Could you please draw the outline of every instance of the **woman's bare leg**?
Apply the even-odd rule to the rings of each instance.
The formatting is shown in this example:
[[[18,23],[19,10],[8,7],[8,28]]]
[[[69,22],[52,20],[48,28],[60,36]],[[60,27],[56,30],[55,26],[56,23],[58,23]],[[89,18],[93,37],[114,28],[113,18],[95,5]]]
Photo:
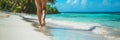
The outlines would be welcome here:
[[[37,13],[39,22],[40,24],[40,28],[39,28],[41,32],[42,30],[42,29],[41,26],[42,28],[41,24],[42,26],[41,21],[42,10],[41,3],[40,5],[41,0],[35,0],[36,5],[37,9]]]
[[[47,0],[35,0],[37,9],[37,13],[38,17],[41,27],[46,25],[45,24],[46,11]],[[40,3],[41,3],[41,4],[40,5]]]
[[[41,21],[40,23],[41,19],[41,14],[42,16],[41,9],[40,0],[35,0],[36,5],[37,9],[37,13],[39,22],[41,25]]]
[[[46,11],[44,10],[42,10],[42,15],[41,22],[42,26],[45,26],[46,22],[45,23]]]
[[[42,20],[42,24],[44,27],[46,23],[45,20],[47,10],[46,12],[46,10],[47,0],[42,0],[42,18],[41,22]]]
[[[48,36],[51,36],[51,34],[48,28],[47,28],[45,20],[46,16],[47,10],[46,11],[47,0],[42,0],[42,17],[41,22],[42,20],[42,24],[43,28],[42,26],[43,30],[43,33]]]

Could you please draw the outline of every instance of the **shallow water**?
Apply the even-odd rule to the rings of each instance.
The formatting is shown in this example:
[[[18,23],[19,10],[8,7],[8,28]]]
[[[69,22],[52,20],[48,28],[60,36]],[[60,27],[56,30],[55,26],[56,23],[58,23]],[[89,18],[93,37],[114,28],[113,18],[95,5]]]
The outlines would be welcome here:
[[[78,23],[80,22],[81,24],[81,22],[86,23],[97,23],[105,27],[111,28],[113,28],[109,30],[114,33],[110,33],[113,34],[116,35],[114,34],[118,35],[119,38],[120,36],[119,37],[120,33],[120,32],[118,32],[120,29],[120,13],[62,13],[60,14],[49,14],[47,15],[47,19],[50,19],[60,21],[65,21],[69,22]],[[51,32],[53,35],[53,40],[114,40],[112,39],[107,38],[103,35],[96,34],[90,31],[79,31],[67,29],[68,30],[63,29],[59,29],[53,28],[52,27]],[[118,30],[114,32],[114,29],[116,29]]]
[[[120,24],[119,26],[120,22],[120,15],[117,13],[102,13],[96,14],[98,13],[94,14],[96,13],[93,14],[85,13],[60,13],[62,14],[58,14],[50,15],[52,14],[48,15],[47,14],[47,18],[53,19],[56,20],[68,21],[77,22],[84,22],[97,23],[110,27],[118,29],[120,29]]]
[[[88,31],[80,31],[70,30],[58,29],[51,29],[51,31],[53,35],[53,40],[106,40],[108,39],[103,37],[105,36],[98,35]]]

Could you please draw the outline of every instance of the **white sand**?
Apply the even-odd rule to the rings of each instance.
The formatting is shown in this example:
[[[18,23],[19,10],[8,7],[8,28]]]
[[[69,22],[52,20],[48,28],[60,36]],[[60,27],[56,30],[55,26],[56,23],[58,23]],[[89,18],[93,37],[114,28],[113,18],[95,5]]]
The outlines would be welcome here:
[[[11,16],[9,14],[5,14],[2,12],[0,12],[0,18],[3,18]]]
[[[118,38],[114,37],[114,33],[116,33],[116,32],[112,32],[110,28],[107,28],[104,26],[100,24],[96,23],[69,22],[69,21],[60,21],[60,20],[46,19],[46,25],[50,27],[53,27],[53,28],[81,29],[81,30],[87,30],[93,33],[94,36],[94,34],[97,34],[97,36],[102,35],[103,37],[108,38],[108,39],[113,40],[114,39],[114,40],[119,40],[120,38],[119,38],[119,31],[118,34],[115,35],[115,36],[118,35]],[[36,19],[36,20],[28,20],[33,22],[38,23],[37,18],[31,17],[31,16],[25,16],[23,15],[24,18],[28,18],[28,19]],[[113,33],[113,35],[112,36],[109,36],[109,34],[111,35],[111,33]],[[83,32],[80,32],[80,33],[83,33]],[[114,30],[113,30],[114,31]],[[86,32],[86,31],[85,31]],[[109,31],[110,31],[110,32]],[[89,33],[88,33],[89,34]],[[90,35],[91,35],[91,34]]]
[[[0,19],[0,40],[51,40],[51,37],[49,36],[47,36],[40,32],[34,30],[34,27],[30,24],[32,23],[27,22],[22,20],[22,18],[16,15],[10,15],[10,17],[8,18]]]

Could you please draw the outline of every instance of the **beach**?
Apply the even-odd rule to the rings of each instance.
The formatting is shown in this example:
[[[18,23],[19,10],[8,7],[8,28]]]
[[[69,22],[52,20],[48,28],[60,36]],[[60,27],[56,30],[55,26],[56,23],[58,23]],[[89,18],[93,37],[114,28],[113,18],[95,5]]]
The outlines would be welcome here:
[[[56,40],[66,40],[70,39],[69,40],[73,38],[73,39],[78,40],[88,40],[88,39],[91,40],[119,40],[120,38],[120,33],[119,29],[120,27],[119,22],[120,24],[119,19],[120,18],[119,15],[120,17],[119,13],[113,13],[115,14],[107,13],[62,13],[60,14],[56,14],[52,15],[52,14],[47,15],[46,21],[46,25],[50,27],[51,27],[51,32],[53,35],[53,39]],[[30,20],[35,22],[37,21],[34,20]],[[69,35],[75,36],[71,38],[72,37]],[[37,19],[35,18],[30,18],[33,19]],[[35,16],[34,14],[33,17]],[[28,16],[27,18],[29,18]],[[87,39],[86,38],[87,36]]]
[[[92,0],[94,1],[88,0],[0,0],[0,40],[120,40],[120,0]]]
[[[64,14],[65,15],[65,17],[63,16],[63,13],[62,16],[60,16],[61,14],[56,14],[56,15],[55,14],[51,16],[51,15],[47,15],[47,16],[50,16],[46,18],[46,27],[48,27],[49,28],[49,32],[51,33],[52,36],[47,36],[40,32],[37,31],[36,28],[40,28],[38,27],[39,26],[39,23],[37,17],[34,17],[33,15],[17,14],[17,15],[13,15],[14,14],[10,15],[10,17],[6,17],[0,20],[1,23],[0,23],[0,27],[1,27],[0,31],[3,32],[0,35],[2,35],[2,36],[0,36],[1,37],[0,39],[2,40],[9,40],[10,38],[11,40],[49,40],[52,39],[52,40],[88,40],[89,39],[89,40],[120,40],[120,33],[118,29],[115,29],[108,26],[106,26],[92,21],[92,22],[84,22],[85,20],[84,21],[83,20],[79,20],[79,21],[83,21],[83,22],[74,22],[74,21],[71,21],[66,18],[65,17],[68,17],[68,18],[70,17],[72,19],[72,16],[75,16],[76,17],[76,15],[71,15],[69,16],[68,14]],[[80,17],[80,15],[83,17],[85,16],[80,14],[80,15],[77,15],[78,16]],[[62,19],[64,19],[64,20],[60,20],[61,18],[60,17],[62,17]],[[53,17],[57,17],[57,19]],[[88,14],[87,15],[85,14],[86,17]],[[106,16],[106,14],[104,16]],[[100,17],[101,15],[99,15]],[[91,21],[92,19],[90,19]],[[59,19],[59,20],[56,20]],[[104,20],[106,20],[104,19]],[[88,20],[88,21],[90,21]],[[98,15],[98,14],[97,14]],[[103,14],[102,14],[103,15]],[[57,15],[57,16],[56,16]],[[108,16],[108,15],[107,15]],[[90,16],[91,17],[91,16]],[[64,18],[63,18],[64,17]],[[54,19],[53,18],[54,18]],[[65,19],[64,19],[65,18]],[[77,18],[78,19],[78,18]],[[67,21],[66,20],[67,20]],[[5,35],[5,36],[4,36]]]
[[[0,16],[2,16],[2,18],[0,18],[0,40],[51,40],[51,36],[47,36],[42,33],[35,30],[36,28],[31,25],[32,23],[27,22],[23,20],[23,18],[17,15],[13,15],[14,13],[13,14],[9,14],[9,16],[10,17],[8,17],[1,15]],[[0,14],[8,15],[8,14],[5,13],[7,12],[0,12]],[[3,17],[4,17],[4,18],[3,19]]]

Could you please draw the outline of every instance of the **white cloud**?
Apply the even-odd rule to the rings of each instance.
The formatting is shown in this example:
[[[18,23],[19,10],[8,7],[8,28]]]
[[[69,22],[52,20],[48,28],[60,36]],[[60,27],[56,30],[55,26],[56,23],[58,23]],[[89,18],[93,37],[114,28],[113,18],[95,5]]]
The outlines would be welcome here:
[[[81,3],[81,5],[85,5],[87,2],[87,0],[82,0]]]
[[[78,3],[78,0],[74,0],[72,4],[73,5]]]
[[[80,9],[85,9],[86,8],[87,0],[81,0],[81,1],[80,5],[81,3]]]
[[[79,0],[67,0],[66,3],[72,5],[77,4]]]
[[[109,5],[109,0],[103,0],[103,2],[101,2],[105,5]]]
[[[68,5],[71,1],[72,0],[67,0],[66,4],[67,3]]]

